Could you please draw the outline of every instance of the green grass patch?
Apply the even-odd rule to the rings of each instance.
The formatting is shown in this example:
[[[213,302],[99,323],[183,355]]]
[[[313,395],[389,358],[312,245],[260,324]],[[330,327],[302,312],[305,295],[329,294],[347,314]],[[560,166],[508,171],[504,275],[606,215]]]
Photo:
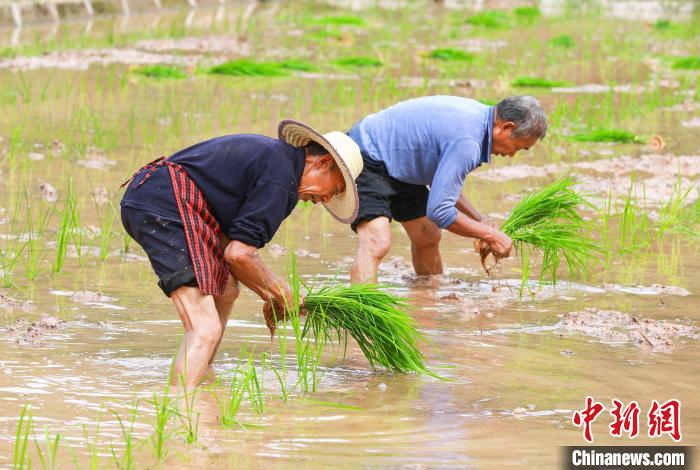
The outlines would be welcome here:
[[[288,71],[281,67],[279,64],[270,62],[257,62],[245,59],[230,61],[209,68],[208,73],[217,75],[234,76],[246,76],[275,77],[288,75]]]
[[[700,70],[700,56],[690,56],[678,59],[674,62],[672,66],[676,69],[695,70]]]
[[[212,67],[208,69],[208,73],[217,75],[236,76],[280,77],[288,75],[290,71],[302,71],[306,72],[318,70],[315,65],[305,61],[291,59],[279,62],[257,62],[245,59],[241,59],[220,64]]]
[[[565,49],[569,49],[574,48],[576,44],[572,36],[565,34],[563,35],[557,36],[553,38],[548,41],[549,45],[556,47]]]
[[[519,77],[514,80],[511,84],[511,86],[516,87],[546,88],[567,86],[570,84],[568,82],[562,81],[551,80],[538,77]]]
[[[466,22],[472,25],[487,28],[504,28],[509,26],[510,22],[510,17],[506,12],[498,10],[487,10],[475,14],[467,18]]]
[[[365,26],[366,22],[364,18],[358,16],[352,15],[329,15],[314,19],[316,23],[327,25],[335,25],[340,26],[344,25],[351,26]]]
[[[603,142],[626,143],[643,143],[643,139],[631,132],[625,130],[613,129],[597,129],[585,133],[573,134],[572,139],[579,142]]]
[[[512,11],[516,19],[527,22],[532,22],[541,16],[541,12],[538,8],[530,6],[523,6],[519,7],[515,7]]]
[[[439,48],[431,51],[428,55],[431,59],[446,61],[459,61],[466,62],[473,61],[475,57],[473,54],[464,51],[459,49],[447,48]]]
[[[660,31],[666,31],[672,29],[674,25],[671,21],[667,20],[657,20],[653,25],[653,29]]]
[[[355,56],[353,57],[346,57],[338,59],[333,62],[336,65],[343,67],[368,68],[369,67],[379,67],[383,65],[381,61],[375,58],[359,56]]]
[[[165,79],[182,79],[187,77],[187,74],[181,68],[157,64],[155,65],[141,67],[136,70],[136,73],[150,78]]]

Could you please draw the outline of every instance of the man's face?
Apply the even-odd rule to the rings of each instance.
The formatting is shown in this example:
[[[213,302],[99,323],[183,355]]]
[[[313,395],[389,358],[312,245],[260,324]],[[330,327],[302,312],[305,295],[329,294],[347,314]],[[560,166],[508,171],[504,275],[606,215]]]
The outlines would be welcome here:
[[[341,172],[330,155],[314,158],[311,162],[306,164],[298,189],[299,198],[305,201],[311,201],[315,204],[321,202],[327,203],[334,196],[345,191],[345,182]]]
[[[512,135],[515,125],[513,122],[498,121],[494,124],[492,138],[492,146],[491,153],[495,155],[506,156],[513,157],[519,150],[527,150],[536,143],[539,137],[535,136],[517,137]]]

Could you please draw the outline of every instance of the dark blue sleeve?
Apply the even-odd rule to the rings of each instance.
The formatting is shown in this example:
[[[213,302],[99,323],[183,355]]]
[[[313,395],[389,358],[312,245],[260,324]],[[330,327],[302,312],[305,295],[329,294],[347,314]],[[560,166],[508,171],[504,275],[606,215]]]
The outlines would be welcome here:
[[[232,223],[227,235],[230,240],[237,240],[260,249],[271,240],[281,224],[288,214],[288,207],[291,197],[289,188],[274,182],[259,179],[253,186],[246,198]]]

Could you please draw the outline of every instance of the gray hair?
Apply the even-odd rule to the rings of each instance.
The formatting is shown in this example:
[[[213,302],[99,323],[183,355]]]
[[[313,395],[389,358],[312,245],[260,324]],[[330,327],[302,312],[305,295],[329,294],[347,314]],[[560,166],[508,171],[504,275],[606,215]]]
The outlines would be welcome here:
[[[527,96],[513,96],[506,98],[497,104],[495,108],[496,119],[503,121],[509,121],[515,123],[515,128],[511,134],[515,137],[527,137],[536,136],[541,139],[545,137],[547,129],[547,124],[546,117],[539,101],[533,96],[525,95]]]

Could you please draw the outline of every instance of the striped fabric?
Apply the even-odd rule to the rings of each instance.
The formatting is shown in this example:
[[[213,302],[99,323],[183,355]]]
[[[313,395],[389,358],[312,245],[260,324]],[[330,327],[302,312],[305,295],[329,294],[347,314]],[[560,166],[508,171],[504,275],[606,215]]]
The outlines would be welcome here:
[[[165,160],[169,171],[179,212],[184,226],[187,243],[200,291],[205,295],[218,295],[223,293],[228,277],[228,268],[224,259],[220,240],[221,230],[218,223],[211,213],[201,191],[181,166]]]

